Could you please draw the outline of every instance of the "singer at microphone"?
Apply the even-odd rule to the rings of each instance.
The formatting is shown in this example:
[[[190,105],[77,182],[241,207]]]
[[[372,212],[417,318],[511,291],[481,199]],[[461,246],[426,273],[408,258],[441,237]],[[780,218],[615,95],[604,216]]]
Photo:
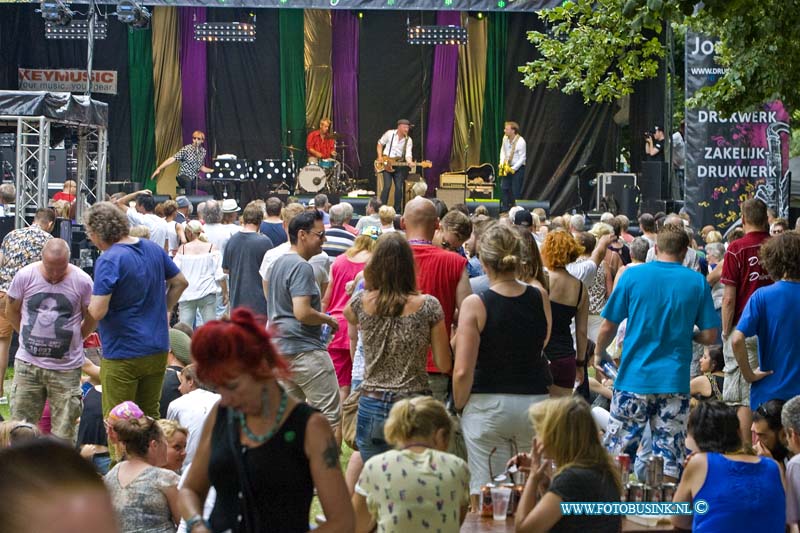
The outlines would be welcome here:
[[[313,131],[308,135],[306,143],[306,148],[309,158],[309,163],[316,164],[321,160],[326,159],[330,159],[336,156],[334,135],[331,134],[332,122],[329,118],[323,118],[320,122],[319,129]]]

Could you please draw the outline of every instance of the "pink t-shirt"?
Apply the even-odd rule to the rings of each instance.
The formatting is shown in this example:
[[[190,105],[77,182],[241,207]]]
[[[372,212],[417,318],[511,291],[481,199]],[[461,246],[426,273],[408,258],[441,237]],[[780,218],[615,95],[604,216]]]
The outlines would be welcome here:
[[[335,259],[331,268],[331,298],[327,310],[327,312],[339,322],[339,329],[329,345],[329,348],[341,349],[349,349],[348,323],[343,315],[343,311],[350,298],[346,291],[346,284],[355,279],[358,273],[364,270],[366,263],[358,263],[351,261],[344,253]]]
[[[81,335],[82,307],[88,307],[92,291],[92,280],[86,273],[73,265],[69,265],[66,277],[58,283],[52,284],[45,279],[42,273],[42,262],[36,262],[23,268],[14,276],[7,294],[16,300],[22,300],[21,318],[20,346],[16,355],[17,359],[42,368],[54,370],[66,370],[78,368],[83,364],[84,355]]]

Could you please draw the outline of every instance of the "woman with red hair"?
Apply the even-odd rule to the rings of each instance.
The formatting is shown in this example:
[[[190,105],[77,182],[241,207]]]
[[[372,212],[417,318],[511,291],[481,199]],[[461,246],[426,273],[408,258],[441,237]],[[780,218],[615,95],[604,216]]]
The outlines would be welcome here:
[[[181,512],[191,533],[211,531],[260,532],[307,532],[310,504],[316,488],[327,522],[316,531],[344,531],[354,529],[354,516],[339,463],[339,450],[328,422],[319,412],[289,396],[277,380],[288,376],[288,363],[277,353],[264,326],[249,310],[237,308],[229,320],[211,321],[197,330],[193,337],[192,354],[200,381],[215,388],[222,398],[209,415],[193,462],[180,494]],[[216,489],[217,498],[209,521],[201,516],[203,502],[211,485]]]

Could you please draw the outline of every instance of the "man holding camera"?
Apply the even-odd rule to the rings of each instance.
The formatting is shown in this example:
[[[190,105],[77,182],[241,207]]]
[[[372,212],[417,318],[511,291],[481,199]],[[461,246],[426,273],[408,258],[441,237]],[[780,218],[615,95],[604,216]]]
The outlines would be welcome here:
[[[655,126],[653,132],[645,132],[645,151],[647,156],[647,160],[652,161],[664,161],[664,141],[665,137],[663,129],[659,126]]]

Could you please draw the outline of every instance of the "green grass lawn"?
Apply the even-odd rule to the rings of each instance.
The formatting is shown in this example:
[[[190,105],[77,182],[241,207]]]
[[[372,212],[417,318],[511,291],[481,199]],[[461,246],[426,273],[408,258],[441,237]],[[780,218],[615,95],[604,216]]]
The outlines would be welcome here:
[[[4,381],[4,390],[3,395],[8,398],[10,391],[14,372],[13,368],[7,369]],[[2,416],[4,420],[8,420],[10,417],[10,411],[9,407],[8,402],[0,405],[0,416]]]

